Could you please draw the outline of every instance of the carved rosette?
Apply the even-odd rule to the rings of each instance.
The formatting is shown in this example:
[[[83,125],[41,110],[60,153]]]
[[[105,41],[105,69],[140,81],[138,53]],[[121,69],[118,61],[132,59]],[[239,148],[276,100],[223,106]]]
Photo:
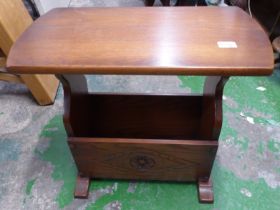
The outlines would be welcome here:
[[[150,169],[154,167],[155,165],[155,160],[151,157],[144,154],[142,155],[136,155],[130,158],[130,166],[135,169],[139,171],[145,171]]]

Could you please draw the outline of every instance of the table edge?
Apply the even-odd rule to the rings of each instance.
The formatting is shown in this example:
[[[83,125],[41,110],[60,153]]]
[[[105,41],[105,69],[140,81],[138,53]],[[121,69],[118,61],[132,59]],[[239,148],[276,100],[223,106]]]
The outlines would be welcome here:
[[[116,67],[114,66],[98,67],[76,66],[38,66],[14,66],[7,63],[6,69],[11,73],[22,74],[97,74],[130,75],[190,75],[213,76],[259,76],[272,75],[274,68],[274,63],[272,62],[270,66],[258,67],[227,67],[229,68],[221,67],[182,67],[159,67],[161,66],[154,67],[146,66],[140,67],[134,66]],[[132,73],[131,69],[135,69]]]

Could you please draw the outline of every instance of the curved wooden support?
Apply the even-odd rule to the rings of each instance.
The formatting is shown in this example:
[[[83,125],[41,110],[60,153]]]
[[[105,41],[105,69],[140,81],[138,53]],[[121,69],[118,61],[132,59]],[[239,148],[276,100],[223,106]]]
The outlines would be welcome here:
[[[199,178],[198,183],[198,192],[199,202],[202,203],[213,203],[214,201],[214,195],[213,190],[212,183],[210,178]]]
[[[222,110],[222,103],[223,89],[229,77],[213,76],[208,76],[205,81],[204,87],[203,100],[202,109],[203,111],[201,119],[200,136],[201,139],[214,140],[218,140],[220,133],[222,125],[222,119],[223,115]]]
[[[55,76],[59,79],[63,86],[64,94],[64,114],[63,118],[64,124],[67,134],[69,137],[74,136],[75,132],[75,130],[77,130],[81,129],[79,125],[79,120],[75,120],[78,116],[83,110],[86,110],[82,107],[87,105],[83,101],[85,97],[82,97],[87,94],[88,94],[88,90],[87,83],[85,76],[81,75],[57,75]]]

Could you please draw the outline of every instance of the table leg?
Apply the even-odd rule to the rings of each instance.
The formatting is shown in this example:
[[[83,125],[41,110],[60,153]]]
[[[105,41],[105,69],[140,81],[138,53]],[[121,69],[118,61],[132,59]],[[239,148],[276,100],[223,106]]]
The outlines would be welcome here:
[[[229,77],[215,76],[208,76],[205,81],[204,87],[202,109],[202,114],[200,130],[200,139],[214,140],[218,140],[222,126],[222,116],[223,118],[222,103],[223,89]],[[210,178],[210,173],[208,177],[200,177],[198,180],[198,187],[199,201],[202,203],[212,203],[214,200],[212,185]]]
[[[85,123],[82,123],[78,121],[80,112],[84,112],[88,111],[83,107],[87,104],[82,102],[88,93],[87,82],[85,76],[81,75],[57,75],[55,76],[59,79],[63,86],[64,94],[64,113],[63,118],[64,124],[68,137],[72,137],[75,136],[75,132],[86,128],[83,128]],[[75,129],[72,128],[75,127]]]
[[[83,112],[87,112],[87,106],[86,108],[87,103],[84,101],[86,97],[85,97],[88,93],[87,82],[85,76],[81,75],[55,75],[59,79],[63,86],[64,94],[64,113],[63,118],[64,124],[68,137],[74,137],[76,132],[80,132],[87,129],[86,122],[80,122],[79,115]],[[82,176],[78,175],[77,178],[75,190],[74,195],[75,198],[88,198],[88,193],[90,181],[90,177]],[[69,145],[69,146],[72,151],[71,145]]]
[[[223,89],[228,79],[228,77],[215,76],[208,76],[205,81],[204,87],[203,98],[202,111],[203,109],[202,116],[202,117],[200,129],[200,139],[214,140],[218,140],[220,133],[222,125],[222,103]]]
[[[87,199],[88,197],[90,181],[90,178],[88,177],[82,177],[78,175],[77,177],[75,190],[74,195],[75,198]]]
[[[214,199],[213,189],[212,186],[212,182],[210,178],[199,178],[198,183],[198,192],[199,202],[202,203],[213,203]]]

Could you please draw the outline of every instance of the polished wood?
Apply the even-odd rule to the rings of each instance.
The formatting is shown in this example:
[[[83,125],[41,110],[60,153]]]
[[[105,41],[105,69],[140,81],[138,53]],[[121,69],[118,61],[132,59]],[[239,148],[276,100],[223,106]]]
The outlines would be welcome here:
[[[6,68],[6,57],[3,51],[0,48],[0,80],[3,81],[17,83],[23,83],[23,81],[20,76],[15,74],[11,74],[7,72],[5,66]]]
[[[222,126],[222,113],[223,115],[222,107],[222,103],[223,89],[229,77],[225,77],[213,76],[211,77],[207,77],[205,81],[204,87],[203,98],[201,122],[200,132],[200,138],[203,139],[211,139],[218,140]]]
[[[268,75],[272,73],[273,65],[273,57],[272,48],[266,34],[256,21],[251,18],[239,8],[233,7],[222,8],[218,7],[152,7],[150,8],[77,8],[55,9],[38,19],[19,39],[11,51],[8,61],[8,68],[10,72],[19,73],[41,73],[68,74],[72,73],[89,74],[136,74],[187,75],[214,75],[221,76],[244,75]],[[233,41],[237,44],[237,48],[218,48],[217,41]]]
[[[26,29],[28,27],[32,24],[33,21],[24,6],[21,0],[11,0],[7,1],[1,0],[0,3],[0,47],[7,56],[9,52],[11,47],[17,39]]]
[[[166,140],[144,139],[96,138],[76,138],[69,138],[68,142],[79,171],[83,176],[95,178],[131,179],[142,180],[182,181],[197,181],[197,177],[209,177],[218,146],[218,141],[178,140]]]
[[[198,138],[199,134],[200,120],[202,104],[202,96],[176,95],[159,95],[153,94],[149,95],[121,94],[110,94],[94,93],[86,96],[82,99],[78,98],[75,102],[72,99],[70,115],[73,136],[87,137],[88,136],[102,137],[137,138],[148,138],[159,139],[163,138],[170,139],[187,139]],[[85,112],[81,111],[77,112],[78,109],[85,108],[85,105],[80,105],[81,101],[88,107]],[[82,120],[83,124],[80,123]]]
[[[23,83],[23,82],[20,76],[13,74],[11,74],[3,72],[0,71],[0,80],[8,82],[19,83]]]
[[[86,79],[80,75],[60,75],[58,77],[63,84],[64,92],[64,123],[68,136],[73,136],[86,137],[95,135],[95,137],[144,138],[163,138],[178,139],[199,138],[199,129],[201,125],[202,105],[203,97],[200,95],[193,95],[183,94],[179,95],[133,94],[109,93],[94,93],[88,94]]]
[[[90,179],[87,177],[82,177],[78,175],[76,181],[76,185],[74,193],[74,197],[77,198],[85,199],[88,198],[89,191]]]
[[[90,108],[86,102],[85,101],[88,94],[87,82],[85,76],[81,75],[56,75],[58,79],[59,79],[63,86],[64,94],[64,111],[63,120],[67,135],[72,137],[75,136],[76,131],[77,132],[79,132],[79,130],[89,130],[89,123],[80,123],[79,116],[87,116],[88,110],[90,110]],[[74,130],[75,127],[75,131]]]
[[[59,81],[52,75],[41,75],[37,74],[33,75],[27,74],[21,74],[20,76],[23,81],[28,88],[39,105],[49,105],[54,103],[57,92],[59,85]]]
[[[24,6],[21,0],[0,0],[0,44],[1,52],[3,51],[4,55],[8,57],[10,50],[14,43],[18,38],[33,22],[27,11]],[[57,79],[52,75],[39,75],[31,74],[27,75],[11,74],[10,75],[6,72],[5,74],[1,73],[0,76],[0,80],[17,83],[22,82],[26,85],[36,100],[40,105],[45,105],[52,104],[54,101],[59,83]],[[6,59],[0,59],[0,65],[5,67],[6,63]],[[24,56],[25,52],[24,51],[20,57]],[[30,59],[28,56],[26,59]]]
[[[85,177],[92,178],[104,178],[154,180],[185,181],[195,181],[201,178],[209,178],[218,146],[217,142],[222,124],[222,98],[223,88],[228,78],[215,76],[206,78],[203,95],[181,94],[156,94],[88,93],[86,78],[81,75],[70,75],[57,75],[63,85],[64,93],[64,124],[69,138],[68,143],[80,174]],[[143,162],[153,162],[160,163],[160,170],[155,168],[144,173],[137,173],[129,168],[130,154],[142,154]],[[186,164],[189,162],[201,163],[192,165]],[[173,170],[167,171],[163,163],[168,167]],[[165,169],[165,176],[159,171]],[[210,200],[200,199],[202,203]],[[203,192],[199,197],[205,197]],[[109,161],[105,162],[112,156]]]
[[[68,143],[78,169],[78,177],[74,196],[86,198],[88,194],[89,178],[100,178],[179,181],[194,181],[198,183],[199,201],[203,203],[213,203],[213,191],[210,176],[218,145],[218,140],[222,125],[222,101],[223,89],[229,77],[233,75],[264,75],[272,73],[273,63],[273,53],[269,41],[261,27],[245,13],[236,8],[219,8],[143,8],[55,9],[35,22],[19,39],[9,55],[8,62],[8,71],[20,73],[54,73],[62,83],[64,91],[64,124],[68,137]],[[110,74],[161,74],[176,75],[181,74],[206,75],[203,94],[152,94],[122,93],[89,93],[85,74]],[[235,41],[238,48],[219,48],[216,41]]]
[[[200,202],[203,203],[213,203],[214,201],[214,196],[212,182],[210,178],[208,177],[202,177],[204,178],[199,178],[198,183],[198,197]]]

